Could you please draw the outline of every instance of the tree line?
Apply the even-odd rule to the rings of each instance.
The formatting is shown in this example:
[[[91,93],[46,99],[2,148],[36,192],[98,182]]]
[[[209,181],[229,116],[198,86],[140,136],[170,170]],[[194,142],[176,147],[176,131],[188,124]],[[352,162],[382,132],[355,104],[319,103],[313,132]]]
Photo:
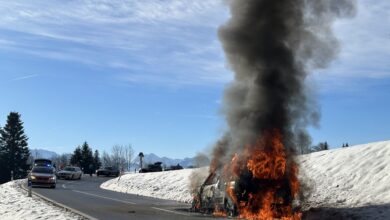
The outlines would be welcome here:
[[[114,145],[111,150],[111,153],[103,152],[102,156],[100,156],[99,151],[95,150],[93,154],[91,149],[86,141],[81,145],[83,146],[78,146],[71,155],[69,163],[72,165],[80,167],[86,174],[94,173],[98,169],[102,166],[108,166],[117,168],[124,171],[130,171],[133,158],[134,154],[134,149],[133,151],[132,145]],[[61,157],[58,158],[61,160]]]
[[[76,148],[70,158],[70,164],[76,166],[80,167],[85,174],[91,174],[95,172],[96,170],[100,168],[101,164],[98,150],[95,150],[93,154],[91,149],[86,141],[80,146],[76,147]]]

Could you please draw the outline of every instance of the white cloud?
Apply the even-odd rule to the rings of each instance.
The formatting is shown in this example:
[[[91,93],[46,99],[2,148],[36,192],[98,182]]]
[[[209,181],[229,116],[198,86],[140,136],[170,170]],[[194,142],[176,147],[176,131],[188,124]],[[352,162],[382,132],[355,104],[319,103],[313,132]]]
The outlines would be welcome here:
[[[390,2],[385,0],[381,0],[373,2],[368,0],[360,0],[358,3],[358,12],[355,18],[339,20],[336,22],[334,27],[335,33],[340,42],[341,47],[341,51],[338,57],[330,68],[319,71],[317,77],[321,80],[334,80],[338,78],[341,80],[350,80],[356,78],[385,78],[390,77],[390,25],[390,17],[389,13],[390,9]]]
[[[197,84],[208,83],[209,78],[219,78],[222,72],[227,73],[222,65],[223,61],[222,51],[216,39],[216,29],[225,19],[227,12],[221,0],[196,1],[190,0],[154,0],[146,1],[128,0],[122,1],[102,0],[62,1],[25,1],[17,0],[0,3],[0,13],[2,17],[0,21],[0,50],[22,53],[58,60],[76,62],[92,65],[96,65],[102,68],[114,68],[121,69],[122,78],[134,78],[142,76],[138,81],[149,80],[154,83],[166,77],[169,81],[182,83],[185,73],[191,71],[191,80]],[[229,74],[218,81],[224,81],[229,78]],[[133,71],[148,72],[148,76]],[[214,77],[204,77],[214,74]],[[156,69],[164,74],[157,73]]]
[[[117,1],[113,0],[72,0],[66,1],[54,0],[25,1],[16,0],[12,1],[3,1],[0,5],[0,51],[8,51],[70,62],[78,62],[99,67],[116,69],[116,78],[138,83],[169,84],[219,84],[228,82],[233,78],[226,66],[222,49],[216,35],[217,28],[228,19],[228,10],[221,0],[193,1],[195,0],[150,0],[146,1],[132,0]],[[336,78],[345,79],[368,77],[375,78],[389,77],[390,41],[389,17],[390,3],[386,0],[377,0],[374,5],[370,0],[360,0],[358,12],[355,18],[337,21],[335,25],[335,33],[340,40],[342,49],[338,59],[328,69],[319,71],[314,76],[321,81],[332,81]]]
[[[11,79],[10,81],[19,81],[28,79],[38,77],[38,74],[31,74],[23,76],[22,76]]]

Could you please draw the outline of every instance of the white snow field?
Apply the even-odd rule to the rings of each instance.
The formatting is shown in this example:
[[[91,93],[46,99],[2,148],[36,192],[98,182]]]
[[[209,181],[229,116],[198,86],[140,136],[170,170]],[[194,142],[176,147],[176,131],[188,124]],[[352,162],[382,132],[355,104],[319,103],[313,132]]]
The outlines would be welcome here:
[[[313,217],[312,219],[327,219],[328,216],[334,219],[390,219],[390,141],[379,142],[313,153],[301,156],[297,159],[300,164],[301,170],[300,180],[308,185],[312,189],[305,192],[311,192],[305,199],[304,209],[310,209]],[[199,169],[187,169],[183,170],[152,173],[141,173],[125,174],[118,182],[118,178],[107,181],[101,185],[101,188],[127,193],[173,200],[184,202],[191,202],[190,185],[189,177],[194,170],[203,179],[207,177],[207,168]],[[327,214],[323,216],[318,217],[320,211]]]
[[[33,197],[27,197],[27,192],[21,189],[18,185],[23,181],[24,184],[26,180],[15,180],[0,185],[0,220],[19,220],[42,219],[67,220],[80,219],[84,219],[78,215],[65,210],[56,206],[52,205],[37,197],[33,195]]]
[[[312,190],[310,195],[307,196],[306,205],[309,208],[321,208],[326,211],[328,216],[332,213],[342,219],[390,219],[390,141],[384,141],[331,150],[317,152],[302,156],[298,159],[301,165],[302,175],[300,179],[308,184]],[[325,219],[324,216],[318,219]],[[344,213],[342,215],[335,213]]]
[[[149,173],[135,173],[127,174],[122,176],[118,182],[118,178],[112,179],[103,183],[101,186],[101,188],[125,193],[134,194],[158,198],[170,200],[174,200],[187,203],[192,202],[192,199],[190,189],[190,176],[193,172],[197,171],[204,175],[208,175],[208,169],[206,166],[205,168],[193,169],[186,169],[173,171],[169,171]],[[206,177],[202,177],[203,179]]]

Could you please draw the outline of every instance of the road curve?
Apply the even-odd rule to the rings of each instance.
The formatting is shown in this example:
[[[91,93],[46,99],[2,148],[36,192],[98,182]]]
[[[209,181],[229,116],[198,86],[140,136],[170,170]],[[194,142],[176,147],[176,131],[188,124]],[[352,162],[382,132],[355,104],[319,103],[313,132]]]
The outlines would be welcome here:
[[[100,187],[101,183],[110,179],[105,177],[97,177],[83,176],[82,180],[57,180],[57,189],[41,188],[33,188],[32,191],[37,194],[41,195],[58,203],[62,204],[94,218],[104,220],[140,219],[151,220],[163,220],[186,219],[216,219],[212,217],[189,212],[190,204],[181,203],[174,201],[158,199],[130,194],[126,194],[102,189]]]

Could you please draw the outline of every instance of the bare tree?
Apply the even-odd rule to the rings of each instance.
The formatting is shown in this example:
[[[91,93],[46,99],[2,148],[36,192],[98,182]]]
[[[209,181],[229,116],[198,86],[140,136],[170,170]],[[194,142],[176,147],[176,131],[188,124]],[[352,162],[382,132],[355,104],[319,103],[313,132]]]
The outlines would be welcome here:
[[[61,169],[69,164],[70,156],[71,155],[65,154],[60,154],[62,155],[58,155],[51,158],[51,159],[54,165],[55,164],[57,165],[55,166],[59,169]]]
[[[112,166],[114,165],[112,160],[111,157],[107,152],[103,151],[102,156],[102,160],[103,166]]]
[[[112,148],[112,156],[111,154],[113,164],[122,171],[126,165],[126,160],[124,147],[121,145],[114,145]]]
[[[131,163],[134,155],[134,151],[131,144],[129,144],[124,147],[124,151],[126,163],[126,167],[127,171],[130,171],[131,169]]]

